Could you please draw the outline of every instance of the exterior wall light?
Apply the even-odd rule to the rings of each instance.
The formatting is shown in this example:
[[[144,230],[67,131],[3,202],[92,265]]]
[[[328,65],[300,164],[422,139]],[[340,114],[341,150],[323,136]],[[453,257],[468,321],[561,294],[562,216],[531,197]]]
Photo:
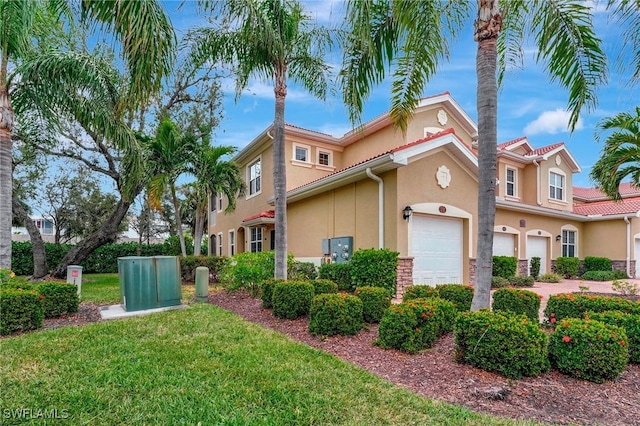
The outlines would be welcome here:
[[[561,235],[557,235],[555,238],[556,243],[557,242],[560,242],[562,238],[562,236]]]
[[[403,210],[403,219],[407,220],[411,217],[413,210],[410,206],[406,206]]]

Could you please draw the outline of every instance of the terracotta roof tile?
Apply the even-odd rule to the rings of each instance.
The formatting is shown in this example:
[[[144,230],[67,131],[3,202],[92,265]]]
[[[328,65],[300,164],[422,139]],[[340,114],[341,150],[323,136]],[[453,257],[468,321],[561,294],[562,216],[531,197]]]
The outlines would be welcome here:
[[[616,202],[609,200],[589,203],[578,205],[574,205],[573,210],[575,214],[590,215],[601,215],[605,216],[609,215],[626,214],[634,214],[640,210],[640,197],[636,197],[632,198],[627,198],[620,202]]]
[[[600,189],[592,187],[590,188],[573,186],[573,193],[574,197],[582,198],[587,200],[592,199],[608,198]],[[640,188],[632,186],[630,182],[620,183],[619,189],[621,196],[640,195]]]
[[[517,138],[497,145],[499,150],[503,150],[507,148],[507,147],[526,139],[527,138],[524,136]]]
[[[539,148],[535,149],[532,151],[526,154],[526,156],[540,156],[545,154],[561,146],[564,146],[564,142],[560,142],[554,144]]]
[[[242,222],[249,222],[249,221],[261,218],[275,218],[275,211],[273,210],[267,210],[269,211],[264,211],[254,215],[248,217],[243,219]]]

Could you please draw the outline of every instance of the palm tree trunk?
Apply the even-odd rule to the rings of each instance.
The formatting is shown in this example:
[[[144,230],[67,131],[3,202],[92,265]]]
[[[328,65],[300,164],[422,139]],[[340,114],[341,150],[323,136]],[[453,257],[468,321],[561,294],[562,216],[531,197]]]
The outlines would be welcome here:
[[[476,266],[474,289],[474,294],[471,310],[477,310],[484,308],[489,308],[492,270],[493,233],[495,218],[495,197],[497,150],[497,82],[496,78],[497,58],[497,38],[501,28],[501,18],[498,7],[498,0],[479,0],[479,8],[474,37],[478,44],[476,64],[477,74],[477,100],[479,145],[478,156],[479,173],[478,194],[478,228]]]
[[[79,264],[83,261],[94,251],[99,247],[115,240],[117,236],[119,226],[126,215],[131,204],[131,202],[120,199],[113,213],[96,231],[74,246],[70,249],[52,274],[54,277],[61,278],[66,277],[66,270],[69,265],[75,265]]]
[[[181,252],[183,257],[187,257],[186,246],[182,226],[181,217],[178,199],[176,193],[175,186],[172,184],[170,184],[172,200],[174,208],[175,218],[177,231],[177,235],[178,235],[181,248]]]
[[[23,222],[29,234],[32,247],[33,265],[34,265],[32,279],[37,280],[43,278],[48,274],[48,270],[46,260],[46,253],[44,243],[40,232],[31,219],[27,211],[17,198],[13,198],[12,206],[14,214]]]
[[[204,206],[204,211],[199,205],[194,213],[195,217],[194,232],[194,256],[201,256],[201,247],[204,228],[204,220],[206,213],[206,203]]]
[[[287,280],[287,230],[286,199],[286,172],[284,123],[285,101],[287,91],[286,80],[286,68],[276,73],[275,91],[275,109],[273,150],[274,172],[275,221],[275,269],[274,278]]]
[[[12,144],[11,136],[14,123],[14,116],[8,91],[7,86],[3,83],[0,89],[0,268],[5,269],[11,269],[12,243],[11,229],[12,219]],[[0,80],[4,82],[4,76]]]

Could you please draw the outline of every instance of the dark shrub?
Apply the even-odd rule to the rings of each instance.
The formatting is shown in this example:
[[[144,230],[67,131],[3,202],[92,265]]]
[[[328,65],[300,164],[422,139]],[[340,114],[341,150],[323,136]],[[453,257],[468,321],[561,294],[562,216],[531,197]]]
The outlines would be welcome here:
[[[555,273],[550,273],[546,274],[543,274],[538,277],[538,281],[542,282],[551,283],[558,283],[564,278],[560,275]]]
[[[541,258],[539,257],[533,256],[535,257],[531,257],[530,264],[530,274],[534,279],[534,280],[538,279],[538,278],[540,274],[541,262]]]
[[[273,291],[276,285],[276,284],[286,282],[280,279],[271,278],[263,281],[261,288],[261,294],[262,306],[267,309],[273,308],[273,300],[272,302]]]
[[[396,291],[396,279],[399,253],[385,249],[361,249],[354,253],[349,263],[351,264],[351,279],[355,286],[367,286],[382,287],[388,290],[390,295],[394,295]]]
[[[591,270],[593,271],[585,272],[581,277],[581,279],[591,281],[611,281],[622,278],[627,278],[626,272],[622,271],[602,270],[596,271],[598,270]]]
[[[354,291],[355,287],[351,279],[351,264],[347,262],[345,263],[338,263],[322,264],[319,269],[319,278],[331,280],[336,283],[340,291]]]
[[[438,292],[435,287],[432,287],[428,285],[415,285],[405,288],[403,296],[403,301],[413,300],[419,298],[425,298],[438,297]]]
[[[37,290],[41,297],[43,306],[43,310],[45,318],[59,317],[63,314],[73,314],[78,312],[79,300],[77,293],[77,287],[72,284],[57,282],[48,282],[37,285]]]
[[[583,318],[586,311],[601,312],[615,310],[632,314],[640,314],[640,302],[635,302],[619,297],[611,297],[569,293],[561,294],[551,295],[544,311],[546,317],[552,325],[561,320],[567,318]]]
[[[41,328],[43,324],[43,309],[40,297],[35,290],[0,289],[0,334],[9,334],[16,331],[23,331]]]
[[[315,295],[323,294],[328,293],[338,293],[338,287],[336,283],[330,280],[326,279],[315,279],[310,281],[314,287]]]
[[[522,314],[528,317],[532,322],[539,322],[540,296],[533,292],[527,290],[523,290],[508,288],[497,289],[493,294],[493,302],[492,307],[494,311],[504,311],[511,312],[515,314]]]
[[[497,276],[502,277],[508,279],[516,275],[517,267],[517,259],[512,256],[493,256],[493,269],[492,276]]]
[[[535,279],[531,276],[526,276],[523,275],[519,276],[514,276],[508,279],[511,286],[518,287],[533,287],[535,283]]]
[[[318,274],[316,268],[314,264],[310,262],[304,262],[294,261],[288,264],[287,278],[291,280],[300,281],[313,280],[317,278]]]
[[[559,322],[555,330],[549,337],[549,356],[552,366],[564,374],[598,383],[615,379],[625,368],[629,360],[628,347],[628,339],[624,330],[619,327],[592,320],[588,321],[574,318],[570,318]]]
[[[273,312],[276,317],[290,319],[295,319],[302,316],[308,315],[311,303],[314,296],[314,287],[310,282],[298,281],[288,281],[279,283],[274,286],[272,298]]]
[[[495,275],[492,279],[491,288],[501,288],[509,286],[510,284],[508,279],[501,277],[497,277]]]
[[[624,313],[617,311],[606,311],[601,313],[589,312],[585,313],[585,319],[588,318],[591,320],[599,321],[611,325],[619,326],[625,330],[628,340],[629,362],[633,363],[640,364],[640,314],[633,315]]]
[[[197,267],[205,267],[209,268],[209,272],[214,278],[214,282],[218,282],[218,275],[219,271],[227,261],[229,258],[218,256],[190,256],[184,257],[180,256],[179,258],[181,271],[181,277],[183,282],[195,282],[195,272]]]
[[[518,379],[524,376],[537,376],[549,370],[549,365],[546,334],[539,329],[537,322],[531,322],[525,316],[501,312],[491,312],[487,310],[481,311],[465,312],[458,315],[455,326],[455,360],[484,370],[497,372],[509,378]]]
[[[438,293],[438,297],[449,301],[453,303],[458,311],[459,312],[467,311],[471,309],[471,306],[474,292],[471,286],[460,284],[444,284],[435,286]]]
[[[379,287],[364,286],[366,287],[356,287],[355,295],[362,300],[363,308],[363,317],[365,322],[370,323],[379,323],[384,313],[391,303],[391,299],[386,289]]]
[[[611,271],[612,264],[610,259],[605,257],[594,257],[588,256],[584,258],[584,272],[595,271]]]
[[[579,264],[579,259],[575,257],[558,257],[555,261],[554,272],[566,278],[570,278],[578,276]]]
[[[351,335],[356,334],[364,327],[363,314],[363,303],[358,297],[344,293],[336,294],[332,294],[328,293],[315,296],[312,301],[310,310],[309,331],[313,334],[318,335]]]

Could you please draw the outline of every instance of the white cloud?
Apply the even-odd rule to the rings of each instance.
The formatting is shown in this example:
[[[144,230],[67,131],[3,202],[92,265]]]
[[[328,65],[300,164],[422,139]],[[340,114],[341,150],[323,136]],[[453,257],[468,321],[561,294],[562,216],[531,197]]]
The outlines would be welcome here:
[[[571,114],[567,111],[559,108],[552,111],[545,111],[535,120],[527,124],[524,130],[524,135],[532,135],[544,133],[549,134],[555,134],[564,132],[568,132],[568,125]],[[583,128],[583,123],[582,118],[578,118],[575,130],[579,130]]]

